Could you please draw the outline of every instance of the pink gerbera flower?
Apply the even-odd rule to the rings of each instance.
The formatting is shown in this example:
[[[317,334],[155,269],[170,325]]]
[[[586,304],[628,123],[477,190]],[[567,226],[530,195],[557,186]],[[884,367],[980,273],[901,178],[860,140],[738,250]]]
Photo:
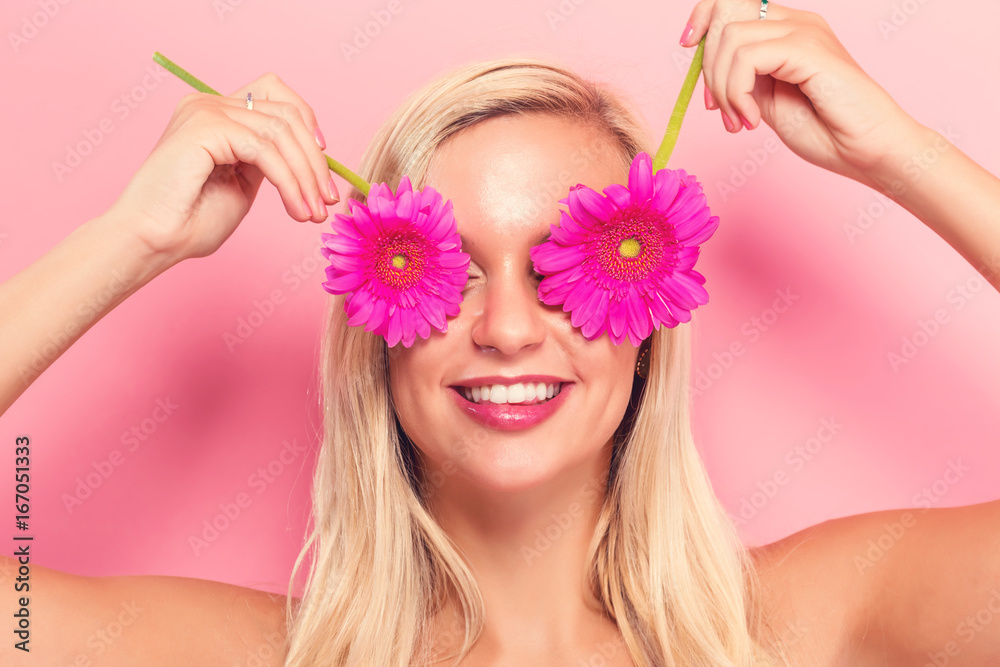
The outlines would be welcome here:
[[[709,301],[704,277],[693,268],[702,245],[718,228],[718,216],[711,216],[700,184],[683,170],[659,169],[654,175],[649,155],[644,152],[637,155],[630,166],[628,188],[616,183],[603,189],[603,195],[584,185],[575,185],[563,203],[568,204],[569,212],[562,211],[560,225],[552,225],[550,239],[529,251],[536,271],[546,276],[538,287],[539,298],[548,305],[563,305],[564,312],[571,312],[571,322],[587,339],[594,339],[606,331],[616,345],[627,339],[636,347],[659,325],[671,327],[691,319],[691,310]]]
[[[327,280],[323,286],[331,294],[347,294],[345,309],[351,326],[365,324],[365,330],[384,337],[391,348],[400,341],[409,348],[418,336],[428,338],[432,327],[443,333],[447,330],[446,317],[459,314],[463,288],[468,278],[469,255],[460,251],[460,241],[451,205],[435,189],[413,190],[409,178],[403,175],[395,196],[385,183],[372,186],[365,205],[351,199],[349,203],[351,215],[336,214],[331,222],[336,234],[322,234],[324,245],[323,254],[332,263],[326,268]]]

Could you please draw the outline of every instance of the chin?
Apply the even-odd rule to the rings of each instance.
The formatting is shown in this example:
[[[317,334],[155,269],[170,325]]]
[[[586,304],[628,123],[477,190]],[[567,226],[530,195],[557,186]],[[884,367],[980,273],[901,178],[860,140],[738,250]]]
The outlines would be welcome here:
[[[541,487],[558,479],[567,472],[575,469],[601,455],[596,449],[581,456],[579,451],[569,452],[566,447],[556,447],[557,441],[550,436],[519,439],[513,443],[503,436],[498,438],[494,438],[477,449],[472,456],[462,463],[457,472],[471,484],[483,490],[501,493],[515,493]]]

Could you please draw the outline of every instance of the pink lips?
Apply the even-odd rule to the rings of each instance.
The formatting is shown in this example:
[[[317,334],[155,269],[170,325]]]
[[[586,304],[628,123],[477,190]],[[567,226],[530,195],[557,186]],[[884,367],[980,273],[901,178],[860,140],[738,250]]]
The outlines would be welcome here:
[[[449,392],[459,407],[475,420],[488,428],[499,430],[518,430],[532,427],[549,418],[564,402],[574,383],[563,383],[559,393],[551,399],[543,403],[532,405],[511,404],[475,403],[468,400],[454,387],[449,387]]]

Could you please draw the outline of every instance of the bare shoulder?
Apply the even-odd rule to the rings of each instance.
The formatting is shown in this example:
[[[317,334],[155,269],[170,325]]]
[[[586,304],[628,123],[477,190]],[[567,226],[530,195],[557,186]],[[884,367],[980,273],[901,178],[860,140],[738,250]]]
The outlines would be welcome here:
[[[285,613],[286,597],[244,587],[194,578],[162,576],[86,577],[31,565],[29,591],[15,594],[12,582],[18,575],[16,560],[3,556],[0,561],[6,593],[2,612],[9,619],[24,601],[15,596],[24,595],[30,615],[28,652],[13,648],[13,640],[0,650],[0,663],[15,665],[237,665],[282,665],[286,632]]]
[[[884,588],[885,564],[894,547],[915,523],[916,513],[904,510],[888,510],[833,519],[807,528],[770,544],[749,549],[760,583],[759,601],[768,626],[765,639],[794,664],[809,664],[826,666],[853,665],[886,665],[879,638],[882,631],[875,604]]]

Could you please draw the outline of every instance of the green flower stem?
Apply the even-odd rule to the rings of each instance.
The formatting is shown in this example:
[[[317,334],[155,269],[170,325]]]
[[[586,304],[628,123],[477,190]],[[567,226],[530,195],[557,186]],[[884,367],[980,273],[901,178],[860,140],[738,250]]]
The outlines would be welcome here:
[[[153,60],[200,92],[208,93],[221,96],[221,94],[198,79],[169,59],[157,51],[153,56]],[[370,184],[345,166],[324,153],[329,168],[343,178],[362,193],[366,198],[370,190]]]
[[[671,115],[661,144],[652,162],[653,173],[665,167],[671,155],[679,135],[682,122],[702,68],[705,40],[704,36],[699,43]]]

